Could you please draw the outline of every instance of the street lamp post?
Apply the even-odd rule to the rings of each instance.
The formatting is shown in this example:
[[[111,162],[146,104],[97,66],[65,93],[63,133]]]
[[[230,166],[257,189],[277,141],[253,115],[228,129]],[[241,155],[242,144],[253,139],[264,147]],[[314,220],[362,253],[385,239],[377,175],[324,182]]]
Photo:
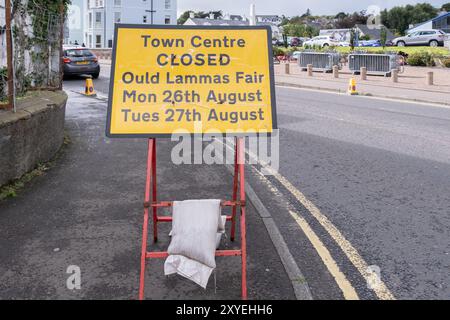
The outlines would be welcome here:
[[[153,0],[151,0],[151,6],[150,10],[145,10],[145,12],[149,12],[150,13],[151,21],[151,25],[153,25],[154,24],[153,15],[156,11],[157,10],[154,10],[153,4]]]

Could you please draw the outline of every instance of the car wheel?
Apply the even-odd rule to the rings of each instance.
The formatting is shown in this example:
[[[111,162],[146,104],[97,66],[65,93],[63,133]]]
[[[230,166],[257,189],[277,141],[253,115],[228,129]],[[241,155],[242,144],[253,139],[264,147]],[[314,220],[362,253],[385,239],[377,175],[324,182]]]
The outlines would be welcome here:
[[[325,43],[324,43],[322,47],[324,48],[329,46],[329,44]]]
[[[437,47],[438,45],[438,41],[434,40],[432,40],[429,42],[429,46],[432,47]]]
[[[398,47],[404,47],[405,46],[405,42],[403,41],[398,41],[397,44]]]

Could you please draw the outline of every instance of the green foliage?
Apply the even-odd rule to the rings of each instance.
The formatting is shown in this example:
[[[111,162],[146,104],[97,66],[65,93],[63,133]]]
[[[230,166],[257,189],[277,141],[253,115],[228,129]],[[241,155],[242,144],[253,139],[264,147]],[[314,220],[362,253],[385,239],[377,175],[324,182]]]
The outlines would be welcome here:
[[[380,31],[380,41],[383,48],[384,49],[386,45],[387,37],[387,31],[385,27],[382,27]]]
[[[303,24],[297,24],[289,23],[283,26],[283,34],[287,36],[304,37],[310,37],[310,38],[315,36],[318,35],[319,31],[315,28],[314,27]]]
[[[365,40],[366,41],[371,39],[369,35],[364,35],[362,36],[361,37],[360,35],[359,40]]]
[[[7,95],[6,91],[7,85],[6,86],[7,76],[7,68],[5,67],[0,67],[0,102],[6,102],[7,100]]]
[[[368,16],[367,16],[365,11],[361,11],[359,12],[355,12],[351,14],[346,13],[342,12],[338,13],[335,17],[336,20],[334,24],[334,27],[339,29],[344,28],[352,28],[357,24],[366,24],[367,22]]]
[[[283,55],[285,54],[284,50],[281,47],[275,46],[273,48],[273,55],[276,56]]]
[[[424,51],[420,51],[422,52],[416,52],[409,55],[407,59],[407,63],[412,66],[434,66],[435,64],[433,55],[428,52]]]
[[[447,68],[450,68],[450,57],[448,58],[446,58],[442,60],[442,64]]]
[[[450,2],[446,3],[441,6],[441,10],[443,10],[449,12],[450,12]]]
[[[197,18],[208,18],[211,13],[214,14],[214,19],[220,19],[224,16],[223,15],[221,10],[217,11],[211,11],[207,12],[201,11],[195,12],[191,10],[190,10],[183,12],[177,20],[177,24],[179,25],[183,25],[189,18],[191,13],[194,13],[194,17]]]
[[[352,51],[354,50],[355,45],[355,41],[356,33],[354,29],[352,28],[350,31],[350,35],[349,44]]]
[[[419,3],[415,5],[398,6],[394,7],[389,10],[386,9],[381,12],[381,18],[382,24],[396,32],[403,35],[408,28],[410,24],[415,24],[423,22],[433,18],[437,15],[438,9],[434,7],[428,3]]]

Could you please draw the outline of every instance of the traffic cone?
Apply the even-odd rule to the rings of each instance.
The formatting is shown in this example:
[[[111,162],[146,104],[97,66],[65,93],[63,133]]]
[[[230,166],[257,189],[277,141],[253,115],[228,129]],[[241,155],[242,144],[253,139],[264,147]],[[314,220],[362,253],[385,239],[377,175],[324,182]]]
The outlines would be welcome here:
[[[86,77],[85,92],[84,94],[87,96],[96,96],[96,93],[94,89],[92,77],[88,77],[87,79]]]
[[[356,81],[354,77],[353,76],[350,80],[349,78],[348,94],[353,95],[358,95],[358,92],[356,90]]]

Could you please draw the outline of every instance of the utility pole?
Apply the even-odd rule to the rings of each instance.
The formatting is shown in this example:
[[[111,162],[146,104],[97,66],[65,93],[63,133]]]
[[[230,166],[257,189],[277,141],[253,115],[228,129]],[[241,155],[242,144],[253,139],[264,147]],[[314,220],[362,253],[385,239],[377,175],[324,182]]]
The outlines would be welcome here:
[[[7,73],[8,81],[8,109],[15,109],[14,102],[14,84],[13,61],[13,57],[12,38],[12,34],[11,19],[12,21],[11,12],[11,4],[10,0],[5,0],[5,9],[6,31],[7,53],[7,67],[8,75]]]
[[[150,10],[145,10],[145,12],[149,12],[150,13],[151,21],[151,25],[155,24],[154,23],[154,18],[153,16],[156,11],[155,9],[154,11],[153,3],[154,5],[153,0],[151,0],[151,6]]]

